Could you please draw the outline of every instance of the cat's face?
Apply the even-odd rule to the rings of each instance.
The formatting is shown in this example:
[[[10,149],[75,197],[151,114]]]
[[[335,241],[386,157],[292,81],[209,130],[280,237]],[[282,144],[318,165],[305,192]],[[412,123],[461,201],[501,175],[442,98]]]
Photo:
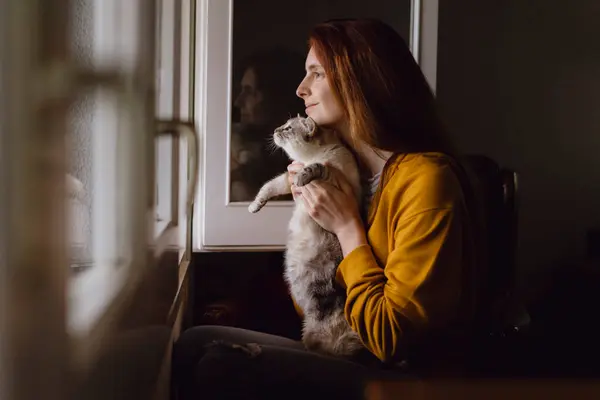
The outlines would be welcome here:
[[[314,121],[311,117],[304,118],[299,115],[290,119],[283,125],[275,129],[273,136],[274,142],[277,146],[283,149],[292,159],[300,161],[305,157],[311,157],[315,150],[323,145],[337,143],[337,138],[333,132],[325,129],[319,129]]]

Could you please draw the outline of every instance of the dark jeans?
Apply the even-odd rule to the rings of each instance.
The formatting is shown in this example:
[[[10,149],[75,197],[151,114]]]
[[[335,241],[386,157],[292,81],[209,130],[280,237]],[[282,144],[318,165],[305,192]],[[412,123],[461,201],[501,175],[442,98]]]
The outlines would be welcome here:
[[[370,378],[384,378],[390,376],[390,371],[383,371],[357,363],[320,355],[306,351],[301,343],[290,339],[278,336],[226,326],[198,326],[185,331],[175,345],[173,357],[173,382],[179,395],[178,400],[199,399],[301,399],[305,400],[328,399],[363,399],[365,382]]]

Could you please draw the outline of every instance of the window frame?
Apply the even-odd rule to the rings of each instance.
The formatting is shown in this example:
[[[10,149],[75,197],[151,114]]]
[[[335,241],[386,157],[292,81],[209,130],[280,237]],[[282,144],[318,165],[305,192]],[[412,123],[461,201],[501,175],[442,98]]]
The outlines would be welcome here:
[[[268,202],[258,214],[250,214],[247,210],[248,202],[229,202],[230,173],[230,161],[231,103],[232,53],[234,0],[197,0],[195,15],[196,26],[195,41],[195,122],[201,135],[200,152],[202,161],[198,200],[194,212],[193,235],[193,251],[279,251],[284,249],[287,235],[287,224],[293,212],[293,201]],[[436,79],[438,15],[438,0],[411,0],[410,48],[435,93]]]

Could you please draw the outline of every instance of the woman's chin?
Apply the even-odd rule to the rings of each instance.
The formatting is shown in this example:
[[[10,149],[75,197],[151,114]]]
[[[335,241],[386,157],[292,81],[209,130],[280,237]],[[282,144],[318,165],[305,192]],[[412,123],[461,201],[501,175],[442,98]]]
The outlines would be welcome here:
[[[311,117],[317,126],[323,128],[331,129],[335,126],[333,124],[326,120],[320,119],[316,119],[312,117]]]
[[[315,123],[317,126],[327,128],[331,128],[335,125],[334,121],[332,121],[328,118],[324,118],[323,116],[318,113],[314,112],[310,112],[310,109],[308,113],[307,111],[307,116],[311,118]]]
[[[310,117],[317,125],[322,126],[322,119],[318,114],[318,113],[311,112],[310,108],[306,113],[307,117]]]

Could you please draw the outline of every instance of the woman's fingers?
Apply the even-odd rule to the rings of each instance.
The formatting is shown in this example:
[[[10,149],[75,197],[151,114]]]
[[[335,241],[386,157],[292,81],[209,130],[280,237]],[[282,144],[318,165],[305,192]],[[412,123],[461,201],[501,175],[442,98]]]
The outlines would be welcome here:
[[[292,183],[290,186],[291,186],[291,192],[294,198],[295,199],[298,195],[302,195],[302,191],[300,187],[297,186]]]
[[[294,182],[294,178],[295,174],[302,170],[304,166],[304,164],[299,162],[294,161],[287,166],[288,176],[288,183],[292,186]]]
[[[287,167],[288,172],[292,173],[296,173],[302,170],[304,166],[304,164],[299,162],[293,161],[295,162],[290,163]]]
[[[311,184],[306,185],[299,188],[300,194],[300,196],[309,212],[314,208],[315,204],[315,200],[312,193],[310,188]]]
[[[327,202],[328,195],[328,191],[335,190],[332,186],[324,182],[311,182],[301,188],[302,194],[303,197],[307,198],[308,204],[313,211],[322,208],[324,202]]]

